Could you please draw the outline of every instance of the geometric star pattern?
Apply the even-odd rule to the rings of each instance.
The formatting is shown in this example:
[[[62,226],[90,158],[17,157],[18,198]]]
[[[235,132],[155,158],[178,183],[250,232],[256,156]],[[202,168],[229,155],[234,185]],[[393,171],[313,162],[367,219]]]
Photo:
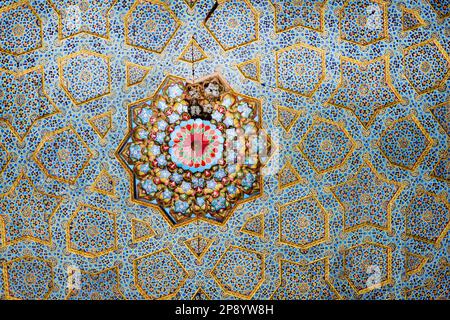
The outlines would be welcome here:
[[[261,299],[449,299],[450,245],[449,227],[450,43],[448,1],[428,0],[221,0],[213,13],[214,1],[106,0],[8,0],[0,2],[0,258],[1,262],[0,299],[98,300],[103,299]],[[251,153],[239,154],[244,165],[234,165],[232,147],[261,152],[258,161]],[[207,160],[197,154],[196,171],[189,169],[189,151],[208,150]],[[116,156],[124,139],[129,142],[134,159]],[[256,132],[265,134],[272,147],[251,136]],[[177,164],[174,159],[172,142],[179,145]],[[170,137],[177,130],[185,144]],[[187,127],[193,119],[198,128]]]
[[[389,180],[379,174],[369,160],[365,160],[356,174],[347,181],[332,187],[331,190],[333,194],[342,207],[343,213],[344,232],[350,232],[363,227],[371,227],[390,232],[392,227],[392,212],[395,201],[404,187],[401,183]]]
[[[36,189],[32,181],[23,171],[7,194],[0,194],[0,224],[2,227],[3,245],[11,245],[28,240],[51,246],[52,242],[52,238],[51,221],[54,215],[58,210],[62,201],[62,197],[44,193]]]
[[[45,91],[44,86],[45,81],[44,76],[44,69],[41,65],[40,66],[19,72],[14,72],[0,68],[0,102],[2,107],[0,110],[0,122],[6,122],[14,135],[19,141],[23,141],[34,125],[39,120],[47,118],[59,112],[58,108],[54,104]]]
[[[76,36],[85,34],[105,39],[109,39],[110,33],[110,29],[109,12],[117,1],[118,0],[108,0],[104,1],[86,0],[76,2],[68,0],[49,0],[49,3],[58,15],[58,36],[60,40],[70,39]]]
[[[400,102],[401,98],[399,94],[392,84],[390,79],[389,62],[389,56],[382,56],[382,57],[367,61],[360,61],[345,57],[341,57],[341,79],[338,87],[334,92],[328,103],[351,111],[365,128],[369,128],[375,120],[379,112]]]
[[[339,14],[340,39],[355,44],[362,46],[366,46],[384,40],[388,37],[388,6],[386,2],[382,0],[346,0]]]
[[[0,52],[17,56],[23,55],[32,52],[41,48],[43,43],[43,38],[42,21],[30,2],[26,0],[27,1],[19,1],[5,6],[1,8],[2,19],[0,21]]]
[[[280,284],[272,297],[273,299],[282,300],[308,300],[315,299],[324,300],[341,299],[341,297],[334,287],[329,277],[329,258],[319,259],[306,265],[287,260],[280,260]]]
[[[408,116],[397,120],[390,124],[382,134],[379,141],[380,150],[381,152],[391,164],[401,167],[407,170],[415,170],[431,148],[433,141],[423,127],[418,119],[412,114]]]

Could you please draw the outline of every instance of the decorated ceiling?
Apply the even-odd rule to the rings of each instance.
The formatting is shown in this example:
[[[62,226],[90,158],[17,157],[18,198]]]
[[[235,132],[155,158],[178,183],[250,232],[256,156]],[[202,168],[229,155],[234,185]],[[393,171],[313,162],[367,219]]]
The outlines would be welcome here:
[[[450,299],[450,198],[449,191],[450,171],[450,100],[448,82],[450,75],[450,0],[221,0],[165,0],[0,0],[0,260],[1,264],[0,297],[6,299]]]

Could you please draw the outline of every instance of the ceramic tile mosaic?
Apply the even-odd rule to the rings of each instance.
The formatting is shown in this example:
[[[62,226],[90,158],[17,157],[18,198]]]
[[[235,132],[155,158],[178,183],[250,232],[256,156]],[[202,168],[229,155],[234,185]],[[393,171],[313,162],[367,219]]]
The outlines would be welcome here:
[[[450,299],[450,201],[450,140],[450,0],[221,0],[213,12],[213,0],[0,0],[0,260],[3,271],[0,280],[1,299]]]

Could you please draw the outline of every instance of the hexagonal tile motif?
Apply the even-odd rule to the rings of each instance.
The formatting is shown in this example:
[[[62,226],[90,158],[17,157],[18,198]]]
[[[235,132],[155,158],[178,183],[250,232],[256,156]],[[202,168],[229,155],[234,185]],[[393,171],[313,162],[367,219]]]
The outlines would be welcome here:
[[[158,208],[169,223],[175,226],[180,226],[198,219],[217,224],[224,224],[231,215],[238,204],[255,199],[261,194],[261,170],[263,166],[263,158],[271,147],[263,143],[266,136],[262,132],[260,119],[261,115],[259,100],[235,93],[221,77],[214,75],[192,85],[179,77],[168,76],[152,98],[139,101],[129,106],[129,132],[117,150],[117,157],[134,178],[131,188],[132,200],[145,205]]]
[[[167,4],[161,1],[155,0],[136,0],[125,16],[125,43],[136,48],[156,53],[162,53],[169,43],[181,25],[175,14],[172,12]]]
[[[238,1],[226,0],[220,2],[220,4],[204,25],[223,50],[227,51],[247,45],[256,41],[259,39],[259,14],[248,0]]]
[[[343,252],[343,261],[344,275],[350,285],[357,294],[363,294],[392,283],[392,249],[388,246],[372,242],[368,242],[353,246]]]
[[[67,250],[72,253],[78,254],[90,258],[95,258],[109,253],[117,249],[117,235],[116,214],[87,204],[80,204],[70,218],[66,226],[67,240]]]
[[[276,78],[277,88],[292,93],[308,97],[312,97],[319,88],[325,77],[326,63],[324,50],[307,44],[300,43],[282,49],[277,51],[275,56],[276,62]]]
[[[60,40],[68,39],[81,34],[86,34],[105,39],[109,39],[110,28],[109,13],[117,0],[106,0],[102,1],[94,0],[84,0],[80,1],[64,0],[47,0],[58,15],[58,35]]]
[[[331,191],[341,206],[343,213],[344,232],[350,232],[363,227],[370,227],[386,231],[391,231],[392,223],[392,211],[395,201],[405,186],[395,181],[386,179],[384,176],[380,175],[370,161],[365,160],[357,172],[346,181],[331,187]]]
[[[31,4],[26,0],[21,0],[10,5],[0,8],[0,51],[9,54],[17,56],[32,52],[41,48],[43,43],[42,22]]]
[[[272,299],[279,300],[326,300],[341,299],[340,295],[333,285],[330,276],[330,267],[329,258],[323,258],[307,264],[302,264],[297,262],[281,259],[280,262],[280,283],[272,296]]]
[[[325,9],[327,0],[271,0],[271,4],[273,5],[275,12],[275,31],[278,33],[284,32],[299,27],[305,28],[319,32],[323,32],[325,20]]]
[[[100,98],[109,94],[111,90],[111,82],[110,57],[106,55],[84,49],[59,59],[58,60],[59,67],[60,85],[75,105],[81,105]]]
[[[235,296],[242,299],[251,299],[264,281],[265,263],[265,259],[262,253],[236,246],[230,246],[227,249],[217,262],[211,272],[212,277],[222,290],[227,294]]]
[[[39,300],[48,299],[52,291],[54,278],[53,267],[50,262],[38,257],[28,256],[24,256],[10,261],[4,262],[3,267],[5,292],[6,299],[35,300]]]
[[[302,138],[298,146],[297,147],[302,154],[317,173],[322,174],[335,170],[342,166],[352,154],[356,147],[356,143],[342,124],[321,118],[315,118],[312,124]]]
[[[318,245],[326,241],[329,237],[329,214],[320,203],[315,195],[310,195],[303,198],[289,202],[279,207],[279,241],[284,244],[305,250]]]
[[[83,270],[80,271],[80,279],[79,288],[72,288],[69,292],[66,298],[68,300],[120,300],[125,298],[120,288],[120,284],[119,267],[113,267],[97,272],[91,272]]]
[[[405,72],[405,76],[410,84],[419,95],[431,92],[443,86],[450,77],[450,57],[443,47],[435,37],[417,44],[410,46],[403,50],[403,61]]]
[[[346,0],[339,17],[340,39],[352,43],[364,46],[370,45],[387,38],[388,36],[388,12],[387,3],[382,0]]]
[[[9,191],[4,194],[0,194],[0,233],[4,245],[12,245],[27,240],[46,245],[52,245],[52,232],[50,222],[53,216],[57,211],[62,201],[62,197],[49,194],[37,190],[30,178],[23,173],[21,173]]]
[[[44,69],[42,65],[19,72],[14,72],[0,68],[0,121],[6,122],[14,135],[19,141],[23,141],[30,132],[37,121],[51,117],[60,111],[46,93],[44,85]]]
[[[134,271],[135,283],[140,293],[147,299],[168,299],[172,298],[176,295],[187,279],[188,273],[169,249],[163,249],[153,253],[140,257],[133,261]]]
[[[402,102],[402,98],[392,83],[390,72],[390,59],[388,55],[383,56],[372,60],[364,61],[360,61],[347,57],[341,56],[340,61],[340,66],[341,78],[338,86],[328,101],[329,104],[351,111],[362,125],[366,128],[370,127],[376,119],[377,115],[383,110]]]
[[[53,178],[58,181],[71,184],[75,184],[78,179],[82,174],[92,157],[92,153],[85,142],[72,126],[69,126],[46,134],[38,146],[32,157],[47,177]]]
[[[428,153],[432,146],[433,141],[419,121],[413,114],[409,115],[409,116],[396,120],[383,131],[378,142],[381,153],[385,156],[389,163],[407,170],[416,170],[427,153]]]
[[[446,235],[450,227],[450,205],[444,195],[437,195],[431,192],[421,191],[413,198],[406,210],[406,217],[405,221],[406,225],[406,235],[410,238],[437,246],[439,246]]]

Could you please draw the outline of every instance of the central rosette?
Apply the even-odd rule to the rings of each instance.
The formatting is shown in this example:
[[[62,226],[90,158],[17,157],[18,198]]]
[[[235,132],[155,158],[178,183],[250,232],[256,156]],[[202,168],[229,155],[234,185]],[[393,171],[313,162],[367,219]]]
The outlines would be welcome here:
[[[209,121],[200,119],[192,120],[181,122],[170,135],[171,139],[169,143],[169,153],[174,163],[179,167],[192,172],[201,172],[217,164],[223,158],[224,141],[223,134],[218,130],[216,126]]]
[[[189,83],[179,78],[169,76],[151,98],[138,101],[129,106],[129,132],[118,150],[118,156],[132,176],[132,199],[141,204],[158,207],[173,225],[179,225],[199,219],[217,223],[224,223],[238,204],[256,197],[261,193],[262,184],[261,169],[270,151],[270,145],[262,139],[260,101],[235,93],[219,76],[213,76],[194,83]]]

